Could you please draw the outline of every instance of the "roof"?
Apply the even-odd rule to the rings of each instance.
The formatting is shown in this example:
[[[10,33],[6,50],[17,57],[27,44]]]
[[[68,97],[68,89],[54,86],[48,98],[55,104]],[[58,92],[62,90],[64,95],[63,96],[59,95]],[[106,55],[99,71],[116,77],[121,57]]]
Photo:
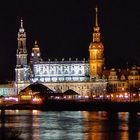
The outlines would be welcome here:
[[[53,91],[47,87],[42,84],[36,82],[36,83],[31,84],[21,91],[22,92],[24,92],[28,89],[30,89],[34,92],[38,92],[43,94],[44,93],[49,93],[47,94],[52,93],[54,93],[54,91]]]
[[[38,83],[34,83],[28,86],[24,89],[21,91],[19,92],[24,92],[29,89],[33,91],[34,92],[39,92],[37,94],[40,96],[56,96],[71,95],[80,95],[78,93],[70,89],[66,91],[63,93],[56,93],[47,87],[42,84]]]
[[[67,95],[80,95],[78,93],[70,89],[66,91],[62,94]]]

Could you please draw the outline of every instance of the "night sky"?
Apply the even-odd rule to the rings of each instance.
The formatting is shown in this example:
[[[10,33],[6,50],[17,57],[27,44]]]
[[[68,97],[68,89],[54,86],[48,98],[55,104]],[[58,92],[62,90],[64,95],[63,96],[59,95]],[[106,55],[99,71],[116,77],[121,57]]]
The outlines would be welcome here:
[[[105,63],[107,68],[116,67],[126,67],[126,63],[128,63],[128,66],[135,65],[140,65],[140,4],[139,0],[95,0],[32,0],[27,0],[20,1],[8,0],[10,1],[0,2],[0,48],[1,52],[0,59],[0,81],[1,83],[8,80],[14,80],[14,76],[16,63],[17,35],[18,30],[20,25],[20,18],[22,17],[24,21],[24,27],[26,31],[27,35],[27,48],[29,52],[34,44],[34,40],[37,40],[40,47],[43,59],[46,60],[49,58],[80,58],[78,59],[87,58],[88,60],[88,49],[89,45],[92,40],[92,36],[93,28],[95,20],[95,6],[98,5],[99,9],[99,22],[101,34],[102,41],[104,45],[105,49]]]

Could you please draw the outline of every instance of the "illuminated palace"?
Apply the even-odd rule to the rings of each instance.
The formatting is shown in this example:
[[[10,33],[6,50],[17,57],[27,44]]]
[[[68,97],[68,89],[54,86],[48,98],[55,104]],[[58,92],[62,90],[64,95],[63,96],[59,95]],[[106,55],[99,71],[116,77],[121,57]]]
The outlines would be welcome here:
[[[98,10],[96,7],[96,17],[94,30],[93,35],[93,40],[90,44],[89,49],[89,61],[83,60],[82,61],[76,60],[74,61],[70,59],[66,62],[63,58],[61,61],[56,60],[52,61],[51,60],[45,61],[41,58],[41,54],[40,49],[36,40],[33,49],[32,50],[29,63],[27,63],[27,59],[28,53],[26,47],[26,34],[25,30],[23,26],[23,20],[21,20],[21,24],[19,29],[17,41],[18,41],[18,46],[16,55],[17,61],[16,67],[15,70],[15,79],[18,92],[22,89],[26,87],[30,84],[36,82],[42,83],[44,85],[57,92],[64,92],[69,89],[71,89],[83,96],[91,95],[91,93],[95,93],[102,94],[104,93],[106,88],[106,81],[101,78],[104,64],[104,59],[103,55],[104,47],[100,39],[100,33],[98,23]]]

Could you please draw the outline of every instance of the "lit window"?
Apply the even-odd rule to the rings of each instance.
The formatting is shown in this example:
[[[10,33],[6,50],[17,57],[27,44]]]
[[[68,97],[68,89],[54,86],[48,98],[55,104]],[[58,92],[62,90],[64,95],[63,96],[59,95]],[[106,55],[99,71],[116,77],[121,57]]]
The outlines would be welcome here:
[[[40,56],[40,53],[37,53],[37,56]]]

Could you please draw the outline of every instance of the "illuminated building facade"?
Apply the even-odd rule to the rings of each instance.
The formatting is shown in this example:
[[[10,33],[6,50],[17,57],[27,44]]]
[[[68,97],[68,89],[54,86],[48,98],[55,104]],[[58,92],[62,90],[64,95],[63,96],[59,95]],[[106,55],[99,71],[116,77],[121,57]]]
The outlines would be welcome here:
[[[112,89],[110,89],[112,93],[115,92],[124,92],[128,91],[128,81],[126,76],[122,71],[118,70],[118,71],[114,69],[116,68],[111,68],[113,69],[109,70],[109,74],[107,80],[108,78],[108,83],[111,88]]]
[[[81,94],[82,96],[93,93],[103,94],[104,93],[106,88],[106,84],[105,80],[101,79],[102,68],[103,68],[104,63],[103,52],[104,48],[102,43],[100,41],[100,35],[98,23],[97,12],[98,12],[96,7],[96,23],[94,29],[93,38],[93,42],[90,44],[89,49],[90,56],[89,57],[89,62],[84,59],[80,62],[77,58],[75,61],[70,59],[66,61],[64,59],[57,61],[59,60],[50,61],[52,60],[45,61],[41,58],[41,54],[40,49],[36,40],[31,52],[29,64],[27,62],[27,55],[28,55],[26,47],[26,33],[23,27],[23,20],[21,20],[21,24],[19,29],[17,41],[18,41],[17,55],[17,64],[15,70],[15,74],[16,84],[18,91],[18,92],[22,89],[29,85],[31,83],[38,82],[43,84],[55,91],[64,92],[69,89],[71,89]]]
[[[89,46],[89,60],[82,59],[80,62],[77,58],[75,61],[70,58],[66,61],[65,59],[60,60],[54,59],[56,60],[50,60],[44,61],[41,57],[41,53],[39,45],[36,40],[32,49],[31,54],[28,54],[26,46],[26,34],[25,30],[23,26],[23,20],[21,20],[20,27],[18,32],[17,43],[18,41],[18,46],[16,54],[17,61],[15,71],[15,85],[11,86],[12,85],[0,85],[0,95],[13,95],[19,93],[23,89],[32,83],[37,82],[41,83],[49,88],[54,91],[63,93],[67,90],[71,89],[78,93],[82,96],[91,96],[94,94],[98,95],[106,93],[106,86],[108,91],[108,84],[110,89],[109,89],[111,93],[119,92],[136,91],[140,92],[140,67],[133,67],[130,69],[126,69],[122,70],[113,68],[109,70],[103,70],[104,64],[104,47],[101,41],[100,32],[100,28],[98,24],[98,9],[96,8],[96,12],[95,25],[93,29],[93,39]],[[30,62],[27,61],[27,56],[30,57]]]
[[[77,61],[79,60],[73,61],[70,58],[68,61],[64,61],[64,59],[61,60],[63,61],[59,61],[55,59],[55,61],[50,61],[50,58],[48,61],[44,61],[41,59],[41,55],[39,47],[37,44],[37,41],[35,41],[35,44],[33,48],[32,49],[30,61],[30,81],[35,82],[39,81],[40,82],[59,82],[82,81],[89,81],[89,66],[88,61],[82,60],[84,61]]]
[[[104,70],[103,74],[103,78],[104,76],[106,80],[107,78],[108,84],[109,87],[107,87],[111,93],[120,92],[140,92],[140,68],[136,66],[132,66],[129,70],[128,68],[126,69],[117,69],[113,68],[109,70]]]

